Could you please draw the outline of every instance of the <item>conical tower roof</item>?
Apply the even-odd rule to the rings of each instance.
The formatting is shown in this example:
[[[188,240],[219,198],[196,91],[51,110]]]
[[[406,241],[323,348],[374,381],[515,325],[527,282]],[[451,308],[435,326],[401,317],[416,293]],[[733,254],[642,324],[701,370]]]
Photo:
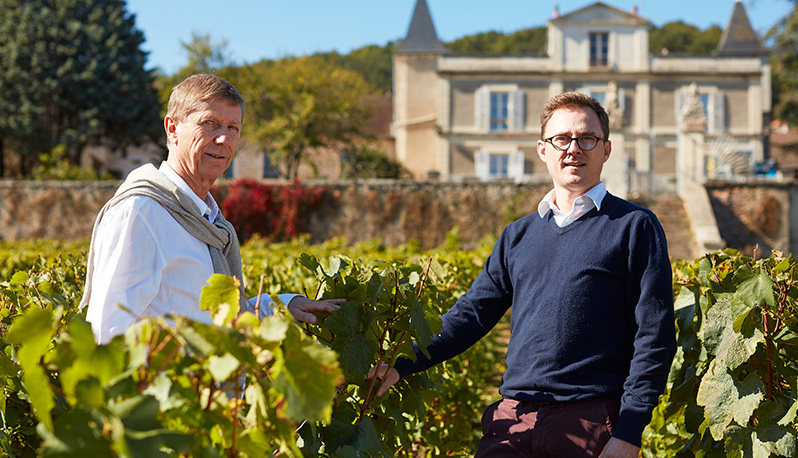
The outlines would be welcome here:
[[[753,29],[750,23],[746,12],[740,0],[737,0],[730,20],[728,25],[723,32],[717,49],[715,55],[723,57],[755,57],[767,55],[767,51],[762,45],[756,33]]]
[[[438,39],[427,4],[425,0],[417,0],[413,16],[408,31],[407,35],[399,49],[397,50],[397,54],[445,54],[449,52]]]

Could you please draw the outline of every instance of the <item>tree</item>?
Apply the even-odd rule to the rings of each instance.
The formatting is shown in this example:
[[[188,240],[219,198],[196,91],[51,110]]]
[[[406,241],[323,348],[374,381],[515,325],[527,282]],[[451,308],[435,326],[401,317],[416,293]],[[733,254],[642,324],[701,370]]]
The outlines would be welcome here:
[[[227,40],[223,38],[217,42],[212,42],[209,34],[200,34],[196,32],[192,32],[192,39],[189,43],[181,42],[181,44],[188,55],[188,65],[183,68],[189,70],[193,73],[210,73],[216,70],[233,65],[233,60],[228,49],[228,44]]]
[[[135,17],[127,13],[124,0],[0,0],[0,135],[4,146],[19,154],[22,174],[26,173],[36,161],[39,153],[48,153],[59,145],[65,145],[67,157],[72,163],[79,164],[81,152],[85,145],[102,139],[120,147],[159,137],[161,132],[157,101],[151,72],[145,70],[146,54],[140,47],[144,40],[143,34],[135,28]]]
[[[776,24],[767,35],[768,41],[772,50],[771,63],[773,74],[773,86],[774,116],[778,119],[785,121],[792,126],[798,126],[798,2],[794,2],[793,10]]]
[[[340,55],[336,52],[318,53],[313,56],[320,58],[330,65],[339,66],[345,69],[354,71],[361,74],[366,83],[370,85],[370,91],[379,94],[385,94],[392,90],[393,55],[398,48],[397,42],[389,42],[385,46],[369,45],[352,51],[345,55]]]
[[[192,39],[188,42],[180,42],[187,55],[187,63],[174,74],[159,76],[157,80],[158,92],[158,98],[162,111],[166,112],[167,104],[173,88],[189,76],[200,73],[213,74],[227,79],[226,69],[230,68],[235,64],[228,47],[228,41],[223,38],[218,41],[214,42],[209,34],[201,34],[197,32],[192,32]]]
[[[489,55],[543,55],[546,51],[547,30],[544,26],[527,29],[523,29],[508,35],[493,31],[464,37],[446,44],[447,49],[454,54]]]
[[[666,49],[668,54],[677,54],[701,56],[711,55],[717,49],[722,33],[720,26],[714,25],[703,31],[697,27],[685,23],[681,21],[675,21],[666,24],[660,28],[654,26],[649,33],[649,49],[652,54],[662,54]]]
[[[342,172],[340,177],[345,179],[368,178],[385,178],[396,179],[410,176],[406,169],[402,166],[401,162],[390,158],[382,151],[377,148],[363,145],[354,148],[343,150],[341,154]]]
[[[240,68],[230,77],[246,101],[246,112],[243,128],[243,136],[271,154],[278,164],[282,175],[289,178],[297,178],[299,165],[304,161],[309,149],[325,148],[346,148],[358,134],[369,112],[362,99],[368,92],[368,88],[362,77],[357,73],[327,64],[321,58],[307,57],[281,59],[277,61],[263,61]]]

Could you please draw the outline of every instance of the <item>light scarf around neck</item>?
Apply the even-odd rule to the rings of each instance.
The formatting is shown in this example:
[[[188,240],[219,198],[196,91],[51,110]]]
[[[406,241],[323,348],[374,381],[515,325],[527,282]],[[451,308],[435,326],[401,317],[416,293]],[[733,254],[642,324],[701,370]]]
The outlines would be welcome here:
[[[80,308],[87,306],[90,299],[94,266],[94,249],[99,225],[105,213],[112,207],[124,199],[136,195],[151,198],[167,210],[174,219],[194,237],[208,245],[214,272],[238,278],[241,282],[240,289],[240,300],[243,311],[246,304],[243,286],[243,279],[239,243],[234,227],[219,212],[214,222],[209,221],[201,215],[198,206],[173,182],[151,164],[147,164],[132,171],[110,200],[103,206],[97,217],[93,228],[87,264],[86,284]]]

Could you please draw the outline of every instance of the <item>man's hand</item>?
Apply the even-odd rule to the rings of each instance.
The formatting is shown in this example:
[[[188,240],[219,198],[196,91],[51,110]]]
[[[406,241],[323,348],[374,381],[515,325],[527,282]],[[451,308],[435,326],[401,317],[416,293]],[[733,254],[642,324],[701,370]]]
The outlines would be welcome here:
[[[317,320],[313,313],[323,313],[328,314],[340,308],[340,305],[344,304],[347,300],[342,298],[340,299],[330,299],[319,301],[306,298],[302,296],[296,296],[287,303],[287,308],[297,321],[315,324]]]
[[[382,380],[377,392],[377,397],[381,396],[393,385],[400,379],[399,373],[395,368],[391,367],[384,363],[379,366],[372,367],[365,378],[370,379],[377,378]]]
[[[625,441],[612,437],[605,446],[602,452],[599,456],[599,458],[637,458],[640,452],[640,448]]]

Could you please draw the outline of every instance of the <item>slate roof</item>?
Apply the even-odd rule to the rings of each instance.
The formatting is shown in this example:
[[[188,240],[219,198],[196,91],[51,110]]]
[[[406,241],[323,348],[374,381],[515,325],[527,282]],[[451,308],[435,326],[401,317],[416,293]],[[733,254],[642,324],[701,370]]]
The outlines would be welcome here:
[[[447,54],[448,51],[438,38],[435,29],[427,4],[425,0],[417,0],[413,16],[408,31],[407,35],[402,44],[396,53],[399,54]]]
[[[762,45],[756,33],[753,29],[741,1],[737,0],[734,7],[733,12],[728,25],[723,32],[717,49],[715,55],[721,57],[763,57],[767,55],[767,51]]]

